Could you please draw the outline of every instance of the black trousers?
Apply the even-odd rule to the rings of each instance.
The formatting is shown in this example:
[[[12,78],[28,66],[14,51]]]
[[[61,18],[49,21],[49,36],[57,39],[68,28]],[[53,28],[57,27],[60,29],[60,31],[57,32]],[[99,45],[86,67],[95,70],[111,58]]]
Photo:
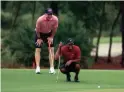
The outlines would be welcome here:
[[[63,68],[68,72],[76,72],[77,71],[76,66],[76,64],[80,64],[78,62],[74,62],[72,63],[68,66],[65,66],[66,63],[61,64],[60,69],[64,69]]]

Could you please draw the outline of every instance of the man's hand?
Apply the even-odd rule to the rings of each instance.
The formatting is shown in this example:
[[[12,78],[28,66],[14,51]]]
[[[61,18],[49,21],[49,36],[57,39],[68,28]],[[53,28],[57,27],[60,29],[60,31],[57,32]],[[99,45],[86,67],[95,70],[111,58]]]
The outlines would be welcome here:
[[[37,43],[36,41],[37,46],[41,46],[41,45],[43,41],[42,39],[37,39]]]
[[[73,62],[71,60],[67,61],[68,62],[64,65],[67,66],[68,66]]]
[[[61,41],[59,44],[59,48],[62,47],[63,43]]]
[[[48,43],[51,44],[53,43],[53,38],[51,37],[46,38],[48,39]]]

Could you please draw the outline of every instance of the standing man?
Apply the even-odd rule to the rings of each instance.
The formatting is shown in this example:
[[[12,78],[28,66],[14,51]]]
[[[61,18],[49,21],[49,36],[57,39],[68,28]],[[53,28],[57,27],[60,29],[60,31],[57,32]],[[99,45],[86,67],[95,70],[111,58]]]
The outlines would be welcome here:
[[[79,47],[73,44],[75,43],[73,41],[70,37],[67,41],[67,44],[63,46],[62,47],[62,43],[60,43],[56,53],[55,56],[55,60],[58,60],[59,56],[62,56],[64,60],[63,64],[60,66],[60,71],[64,74],[66,75],[66,79],[68,82],[71,81],[71,77],[70,72],[74,72],[75,74],[74,80],[75,82],[79,82],[78,77],[78,76],[80,69],[80,64],[81,56],[81,52]]]
[[[58,27],[58,19],[54,14],[53,16],[53,12],[51,8],[49,8],[47,9],[45,14],[39,17],[36,23],[36,27],[35,32],[36,30],[35,43],[35,48],[36,46],[35,53],[36,69],[36,73],[39,74],[40,72],[40,56],[42,44],[44,42],[45,44],[46,42],[48,47],[50,43],[50,47],[48,48],[49,50],[49,57],[50,69],[49,73],[55,73],[54,66],[54,49],[53,40]]]

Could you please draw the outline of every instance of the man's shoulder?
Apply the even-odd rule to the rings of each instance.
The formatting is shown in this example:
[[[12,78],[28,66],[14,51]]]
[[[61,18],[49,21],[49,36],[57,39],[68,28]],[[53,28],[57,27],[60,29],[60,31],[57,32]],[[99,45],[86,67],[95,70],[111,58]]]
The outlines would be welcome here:
[[[45,15],[46,14],[42,15],[37,19],[41,21],[45,19]]]
[[[67,47],[68,46],[64,45],[61,47],[61,50],[65,50]]]
[[[52,16],[54,20],[58,21],[58,17],[54,15],[52,15]]]
[[[75,50],[76,49],[80,49],[80,47],[76,45],[74,45]]]
[[[66,48],[68,46],[64,45],[60,48]]]

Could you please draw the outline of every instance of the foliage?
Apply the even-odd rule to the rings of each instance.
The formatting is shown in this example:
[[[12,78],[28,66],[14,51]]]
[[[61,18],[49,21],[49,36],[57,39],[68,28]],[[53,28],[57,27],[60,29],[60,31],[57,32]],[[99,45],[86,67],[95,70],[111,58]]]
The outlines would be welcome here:
[[[34,35],[34,30],[28,27],[26,27],[22,26],[25,28],[19,28],[12,31],[11,34],[10,34],[6,37],[3,39],[3,46],[4,48],[8,48],[8,51],[10,51],[9,54],[10,52],[10,56],[12,56],[16,58],[15,60],[19,63],[25,63],[27,65],[29,61],[32,61],[34,56],[34,39],[33,41]],[[8,52],[3,53],[6,54],[8,54]],[[17,30],[19,31],[16,31]]]
[[[21,1],[20,10],[16,11],[18,6],[19,2],[7,1],[2,1],[1,21],[2,25],[2,35],[1,33],[2,41],[2,62],[6,61],[9,62],[13,62],[26,65],[26,66],[30,66],[34,58],[34,49],[35,51],[34,42],[34,31],[37,18],[43,14],[45,9],[51,6],[51,1],[36,1],[35,4],[37,5],[34,5],[34,0],[33,2],[25,1],[27,2]],[[76,45],[77,45],[81,48],[82,56],[84,56],[89,57],[93,46],[93,38],[98,35],[97,34],[99,29],[99,25],[102,8],[101,5],[102,7],[103,2],[81,1],[76,2],[74,1],[71,2],[67,1],[56,1],[58,5],[59,16],[59,27],[55,36],[55,52],[60,41],[64,42],[70,37],[74,39]],[[103,31],[108,34],[111,27],[111,25],[118,11],[118,3],[116,3],[108,2],[106,6],[106,11],[105,16],[101,19],[105,19],[103,25],[104,23]],[[47,65],[48,67],[48,51],[46,46],[44,44],[43,49],[41,53],[41,58],[42,64],[40,65]],[[14,29],[12,30],[11,28],[17,13],[18,11],[18,15],[16,20],[15,21]],[[119,21],[118,24],[116,28],[118,31],[119,27]],[[115,34],[119,33],[116,30]]]

